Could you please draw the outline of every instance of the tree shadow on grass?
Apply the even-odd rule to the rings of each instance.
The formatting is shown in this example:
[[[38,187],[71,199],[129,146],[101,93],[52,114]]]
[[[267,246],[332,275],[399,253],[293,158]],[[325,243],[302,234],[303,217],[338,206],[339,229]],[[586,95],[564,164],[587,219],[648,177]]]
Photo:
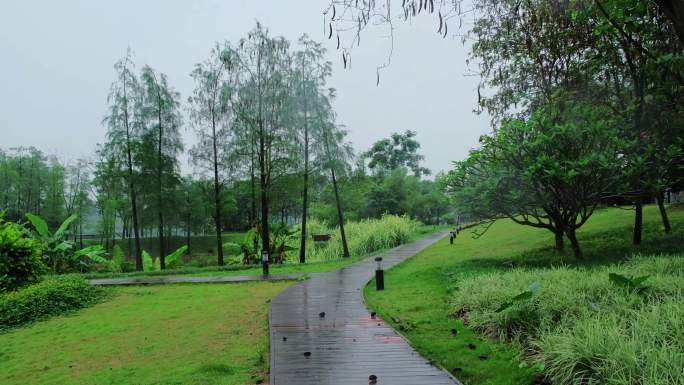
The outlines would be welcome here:
[[[199,373],[215,376],[224,376],[233,375],[235,372],[235,368],[225,364],[204,364],[196,371]]]
[[[670,234],[665,234],[658,223],[644,224],[643,240],[640,246],[632,245],[632,228],[628,226],[624,227],[605,230],[595,230],[581,234],[580,243],[584,255],[582,259],[575,258],[567,244],[565,254],[558,254],[552,245],[528,250],[518,253],[503,254],[495,257],[468,259],[453,267],[453,270],[479,272],[497,270],[507,270],[515,267],[530,268],[548,268],[556,266],[595,266],[608,265],[629,259],[632,255],[639,254],[645,255],[652,254],[678,254],[684,252],[684,231],[674,231]]]

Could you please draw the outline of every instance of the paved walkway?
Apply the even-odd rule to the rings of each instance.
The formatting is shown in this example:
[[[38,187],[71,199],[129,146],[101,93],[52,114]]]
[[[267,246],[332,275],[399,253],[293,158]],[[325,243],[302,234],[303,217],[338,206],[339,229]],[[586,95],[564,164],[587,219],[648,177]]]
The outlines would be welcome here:
[[[98,279],[92,279],[88,282],[94,285],[110,286],[113,285],[152,285],[167,284],[190,283],[223,283],[257,281],[272,281],[295,280],[306,276],[306,273],[293,273],[289,274],[284,274],[270,275],[267,277],[260,275],[235,275],[213,276],[198,276],[194,277],[180,276],[163,276],[141,277],[114,278]]]
[[[362,292],[364,286],[374,276],[375,262],[372,258],[332,272],[319,274],[304,282],[287,288],[272,301],[270,309],[271,372],[270,385],[337,385],[372,384],[370,376],[376,376],[378,385],[436,385],[459,384],[459,382],[442,370],[430,364],[410,347],[408,343],[382,320],[371,316],[363,301]],[[419,241],[392,249],[382,254],[385,269],[397,264],[443,237],[447,233],[438,233]]]

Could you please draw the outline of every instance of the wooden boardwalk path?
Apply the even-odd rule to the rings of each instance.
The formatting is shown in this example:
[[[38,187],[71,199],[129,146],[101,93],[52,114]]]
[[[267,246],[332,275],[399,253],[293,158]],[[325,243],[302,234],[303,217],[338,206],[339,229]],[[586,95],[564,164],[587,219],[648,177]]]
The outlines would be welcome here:
[[[332,272],[319,274],[304,282],[288,288],[272,301],[270,309],[271,364],[270,385],[337,385],[372,384],[370,376],[376,376],[378,385],[435,385],[460,384],[455,379],[423,358],[399,335],[381,319],[371,316],[363,301],[362,293],[364,285],[374,276],[375,262],[372,258]],[[385,269],[397,264],[443,237],[446,233],[438,233],[413,243],[392,249],[381,255]]]

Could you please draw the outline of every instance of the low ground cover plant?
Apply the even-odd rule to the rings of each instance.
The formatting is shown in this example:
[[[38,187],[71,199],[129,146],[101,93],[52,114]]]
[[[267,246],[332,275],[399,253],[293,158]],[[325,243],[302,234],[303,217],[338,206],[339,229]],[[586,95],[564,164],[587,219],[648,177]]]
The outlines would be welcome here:
[[[557,384],[684,384],[684,284],[684,255],[662,255],[658,256],[636,256],[623,263],[597,267],[518,268],[470,277],[454,282],[457,289],[452,296],[453,312],[466,321],[468,325],[484,334],[519,344],[530,353],[532,358],[540,363],[549,377]],[[522,296],[534,284],[539,286],[538,291],[532,296]]]
[[[106,296],[106,292],[101,288],[91,285],[82,278],[76,276],[49,277],[37,283],[18,290],[0,295],[0,331],[26,324],[79,309],[100,301]]]

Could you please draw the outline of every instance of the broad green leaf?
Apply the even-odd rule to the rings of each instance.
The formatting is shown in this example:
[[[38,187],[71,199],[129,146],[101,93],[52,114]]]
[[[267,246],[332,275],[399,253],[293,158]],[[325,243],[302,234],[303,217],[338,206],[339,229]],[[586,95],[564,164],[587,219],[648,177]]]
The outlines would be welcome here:
[[[26,216],[34,227],[37,233],[42,237],[46,238],[50,236],[48,229],[47,223],[39,216],[27,212]]]
[[[80,256],[92,254],[102,253],[104,250],[102,245],[94,245],[92,246],[86,247],[75,252],[75,256]]]
[[[615,273],[609,273],[609,280],[616,285],[629,288],[631,284],[631,280],[627,277],[623,275]]]
[[[55,250],[61,251],[63,252],[69,250],[73,247],[73,244],[71,242],[65,241],[63,242],[62,242],[55,247]]]
[[[143,270],[146,271],[152,271],[156,270],[154,261],[152,257],[147,251],[143,250],[142,252],[143,266]]]
[[[64,233],[68,228],[72,222],[78,218],[77,214],[73,214],[65,220],[54,234],[53,237],[57,239],[61,239],[63,237]]]
[[[180,257],[187,252],[188,246],[184,245],[165,257],[165,263],[167,264],[171,264],[176,261]]]
[[[242,248],[242,245],[234,242],[225,242],[227,243],[223,243],[222,247],[225,249],[226,248],[232,247],[233,248]]]
[[[541,285],[538,281],[534,281],[528,288],[528,290],[522,292],[513,297],[511,300],[505,302],[496,309],[495,312],[500,312],[514,305],[515,303],[527,300],[530,301],[536,297],[540,291]]]
[[[120,271],[120,266],[117,262],[108,259],[103,256],[104,252],[102,245],[94,245],[77,251],[74,256],[85,256],[94,262],[102,265],[107,267],[110,271],[115,272]]]

